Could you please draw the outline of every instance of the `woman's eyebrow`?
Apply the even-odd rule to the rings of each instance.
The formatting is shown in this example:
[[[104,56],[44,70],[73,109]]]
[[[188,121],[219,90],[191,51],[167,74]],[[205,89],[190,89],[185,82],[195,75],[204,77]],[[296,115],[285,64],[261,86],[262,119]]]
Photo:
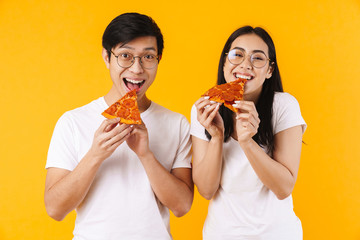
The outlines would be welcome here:
[[[266,53],[262,50],[253,50],[252,53],[258,53],[256,52],[264,53],[264,54]]]
[[[251,51],[251,53],[253,53],[260,52],[265,54],[266,53],[262,50],[256,50],[258,49]],[[232,50],[236,49],[241,50],[245,52],[247,51],[243,48],[239,47],[234,47]]]
[[[235,48],[231,49],[232,50],[236,49],[241,50],[246,52],[245,49],[244,49],[240,47],[233,47]]]

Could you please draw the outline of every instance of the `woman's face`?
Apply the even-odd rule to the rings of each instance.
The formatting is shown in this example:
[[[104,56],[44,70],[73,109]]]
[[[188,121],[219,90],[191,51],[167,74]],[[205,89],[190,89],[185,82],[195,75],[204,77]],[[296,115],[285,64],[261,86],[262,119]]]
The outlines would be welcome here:
[[[246,34],[240,36],[234,40],[230,48],[230,51],[233,50],[244,54],[244,60],[239,64],[234,64],[230,62],[228,56],[226,58],[223,69],[226,82],[231,82],[239,78],[245,78],[248,80],[245,85],[244,100],[254,101],[256,102],[261,93],[263,82],[264,84],[265,79],[270,78],[272,73],[272,69],[269,64],[269,60],[266,60],[266,64],[262,67],[258,68],[253,66],[250,58],[251,54],[256,53],[264,53],[267,59],[269,55],[268,51],[268,47],[264,41],[260,37],[255,34]]]

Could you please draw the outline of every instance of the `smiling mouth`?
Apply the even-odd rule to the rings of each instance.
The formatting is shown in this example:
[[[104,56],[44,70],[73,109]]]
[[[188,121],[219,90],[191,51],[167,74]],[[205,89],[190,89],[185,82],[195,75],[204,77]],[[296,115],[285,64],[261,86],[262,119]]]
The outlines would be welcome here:
[[[138,92],[141,88],[145,82],[145,80],[139,80],[141,81],[129,79],[125,78],[123,78],[123,83],[124,81],[125,85],[130,91],[135,89]]]
[[[248,76],[239,74],[234,74],[235,78],[240,79],[238,78],[242,79],[251,80],[255,77],[252,76]]]

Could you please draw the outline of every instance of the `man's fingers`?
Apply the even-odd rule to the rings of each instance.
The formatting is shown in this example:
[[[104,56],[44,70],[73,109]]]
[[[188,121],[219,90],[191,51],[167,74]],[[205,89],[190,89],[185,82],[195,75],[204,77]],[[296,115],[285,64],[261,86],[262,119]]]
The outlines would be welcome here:
[[[118,118],[110,119],[105,119],[100,126],[99,129],[102,132],[107,132],[114,128],[115,127],[118,122],[119,124],[120,118],[116,117]],[[115,126],[113,127],[110,126],[113,125],[115,124]]]
[[[131,133],[134,128],[133,129],[132,125],[129,125],[128,127],[112,137],[108,140],[106,144],[110,147],[110,150],[114,144],[115,145],[119,143],[119,145],[126,140],[127,137],[130,136]]]
[[[118,123],[112,123],[114,124],[107,125],[104,130],[105,132],[109,132],[110,131],[117,126]]]

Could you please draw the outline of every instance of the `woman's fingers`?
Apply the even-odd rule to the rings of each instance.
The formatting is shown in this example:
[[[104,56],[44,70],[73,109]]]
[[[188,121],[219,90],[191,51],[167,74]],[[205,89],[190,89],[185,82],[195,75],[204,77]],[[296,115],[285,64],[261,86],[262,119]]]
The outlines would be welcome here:
[[[218,104],[212,104],[210,105],[206,105],[203,110],[202,112],[199,112],[198,117],[199,122],[202,123],[208,122],[212,122],[212,121],[216,114],[218,108]]]
[[[238,120],[240,120],[243,126],[246,126],[246,123],[250,123],[256,129],[258,128],[260,121],[260,119],[252,114],[250,113],[237,113],[236,118]]]
[[[235,101],[235,104],[231,105],[234,107],[240,110],[237,115],[237,118],[240,118],[241,116],[245,118],[246,115],[239,115],[239,113],[247,113],[252,116],[252,120],[254,120],[256,122],[260,122],[260,120],[258,116],[258,111],[257,113],[256,107],[254,103],[250,101]]]
[[[204,97],[200,98],[197,102],[196,100],[195,105],[197,109],[198,113],[201,112],[203,112],[204,109],[207,108],[208,105],[211,105],[211,101],[209,100],[207,99],[209,98]]]
[[[209,126],[213,121],[216,116],[217,112],[218,114],[218,110],[220,106],[220,104],[218,103],[216,104],[214,104],[209,107],[208,106],[209,112],[209,113],[204,121],[204,124],[205,126]]]
[[[236,119],[238,123],[243,129],[252,133],[251,135],[255,135],[257,131],[260,123],[260,119],[259,119],[255,104],[253,102],[249,101],[237,101],[232,105],[236,108],[240,110],[236,114]]]
[[[251,101],[235,101],[235,104],[231,105],[234,107],[240,109],[241,112],[246,112],[255,114],[253,115],[257,117],[258,117],[258,115],[255,104]]]

